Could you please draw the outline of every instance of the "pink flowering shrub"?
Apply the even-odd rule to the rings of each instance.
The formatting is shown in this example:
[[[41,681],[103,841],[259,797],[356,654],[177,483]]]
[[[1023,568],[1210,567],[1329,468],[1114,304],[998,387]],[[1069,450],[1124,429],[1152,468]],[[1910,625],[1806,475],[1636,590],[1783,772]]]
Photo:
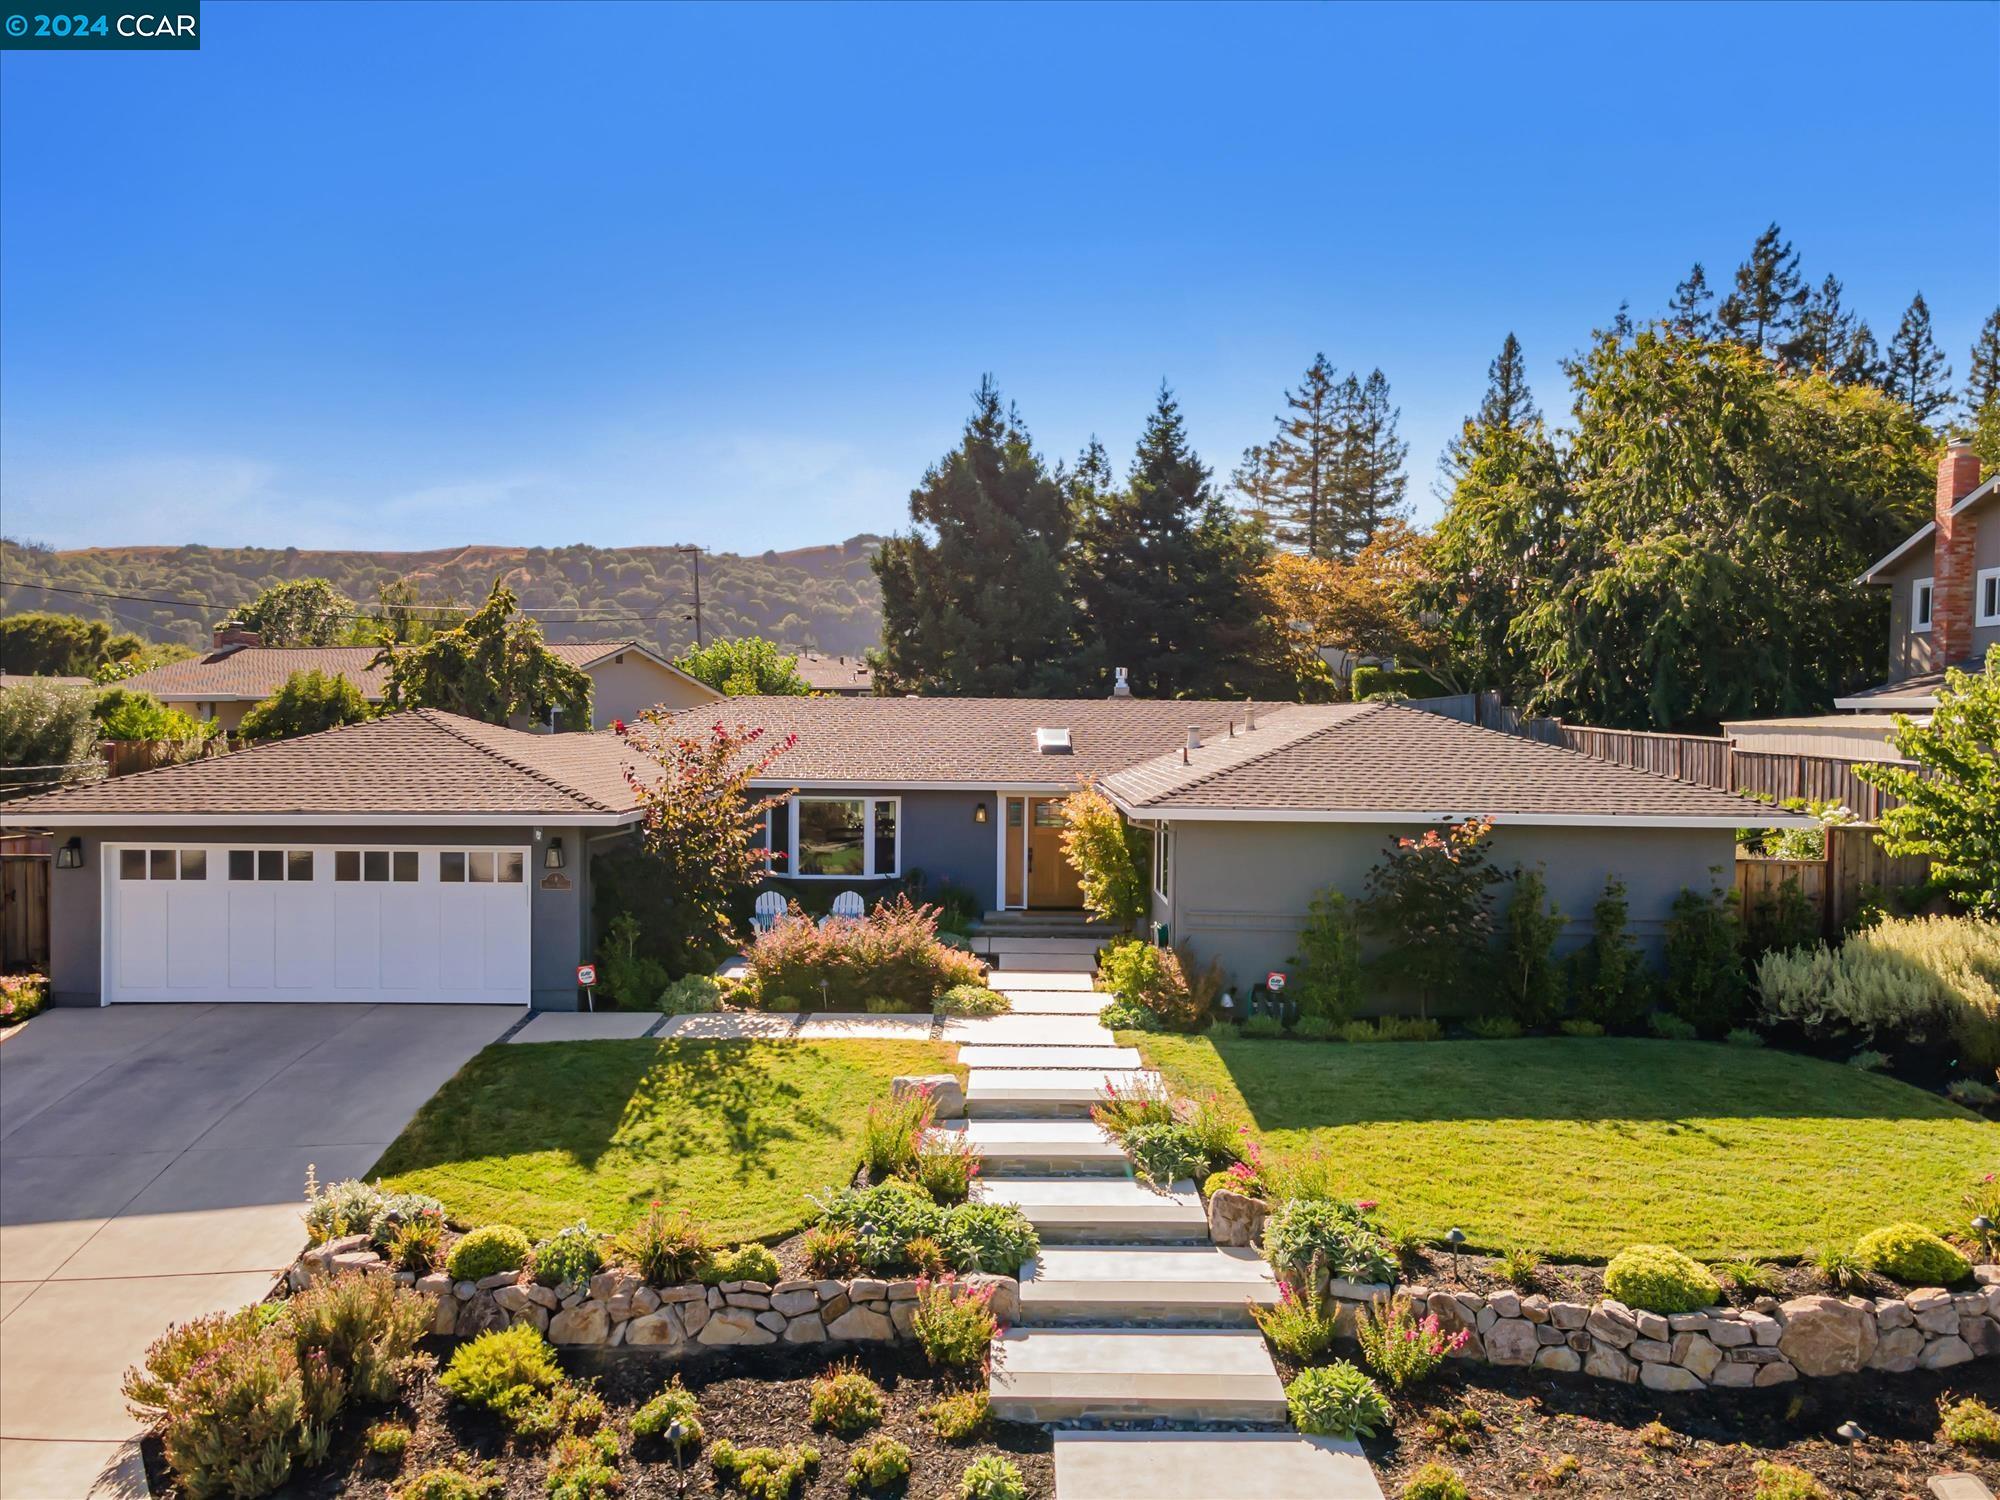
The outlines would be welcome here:
[[[917,1300],[911,1331],[934,1367],[957,1370],[973,1369],[986,1361],[989,1344],[1000,1328],[990,1306],[994,1288],[991,1283],[968,1287],[949,1276],[936,1280],[921,1278],[917,1284]]]
[[[862,1010],[870,1000],[886,999],[912,1011],[930,1009],[941,994],[959,984],[983,984],[986,972],[980,959],[938,940],[936,907],[916,905],[900,895],[861,918],[834,918],[822,925],[795,907],[757,935],[745,952],[756,975],[765,1005],[775,1008]]]
[[[1448,1356],[1463,1350],[1470,1336],[1465,1328],[1446,1334],[1435,1314],[1426,1312],[1420,1318],[1407,1295],[1373,1301],[1365,1317],[1357,1321],[1356,1332],[1367,1366],[1393,1389],[1399,1391],[1425,1383]]]
[[[0,1026],[17,1024],[39,1013],[47,1002],[48,988],[46,976],[37,973],[0,975]]]

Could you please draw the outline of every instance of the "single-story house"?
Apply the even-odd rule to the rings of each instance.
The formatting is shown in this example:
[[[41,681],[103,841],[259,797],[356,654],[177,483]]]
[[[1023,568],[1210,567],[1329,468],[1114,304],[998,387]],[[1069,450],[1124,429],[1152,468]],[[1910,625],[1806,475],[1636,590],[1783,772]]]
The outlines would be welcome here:
[[[223,732],[233,733],[251,708],[273,695],[294,672],[315,671],[348,678],[371,704],[383,701],[388,669],[371,665],[379,652],[375,646],[264,647],[255,632],[226,624],[215,632],[214,649],[203,656],[170,663],[127,678],[119,685],[148,693],[202,721],[215,719]],[[658,705],[676,709],[719,700],[723,695],[638,642],[629,640],[550,643],[549,650],[593,679],[593,726],[599,729]]]
[[[847,696],[869,696],[874,692],[873,672],[864,657],[844,655],[827,655],[809,651],[798,653],[795,669],[796,675],[814,692]]]
[[[1808,823],[1747,799],[1391,704],[1304,705],[1168,701],[822,697],[739,699],[677,716],[692,731],[719,718],[796,739],[758,786],[787,798],[767,823],[775,874],[869,894],[921,874],[929,894],[956,885],[982,910],[1076,909],[1080,893],[1061,851],[1061,801],[1087,775],[1153,837],[1154,934],[1221,960],[1239,983],[1285,965],[1312,894],[1328,885],[1356,895],[1385,844],[1446,819],[1492,816],[1498,861],[1541,865],[1578,942],[1608,874],[1626,881],[1635,935],[1655,942],[1675,894],[1729,880],[1735,827]],[[55,791],[0,807],[6,825],[53,830],[51,981],[58,1004],[176,1000],[466,1000],[574,1007],[574,967],[591,956],[591,857],[638,822],[627,743],[617,734],[537,735],[420,709],[212,759]]]

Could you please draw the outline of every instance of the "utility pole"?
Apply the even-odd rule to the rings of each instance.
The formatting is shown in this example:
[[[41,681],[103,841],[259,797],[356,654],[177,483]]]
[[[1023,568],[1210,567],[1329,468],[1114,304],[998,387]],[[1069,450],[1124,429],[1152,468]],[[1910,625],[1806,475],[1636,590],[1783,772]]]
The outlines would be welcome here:
[[[678,546],[674,550],[690,556],[692,561],[693,591],[693,611],[692,620],[695,626],[696,650],[702,649],[704,643],[701,612],[700,577],[700,560],[702,549],[695,545]]]

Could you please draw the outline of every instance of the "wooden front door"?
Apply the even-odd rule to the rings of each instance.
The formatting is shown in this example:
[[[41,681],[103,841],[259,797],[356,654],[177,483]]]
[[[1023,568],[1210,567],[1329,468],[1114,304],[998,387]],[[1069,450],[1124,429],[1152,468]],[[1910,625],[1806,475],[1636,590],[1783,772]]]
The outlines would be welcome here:
[[[1059,798],[1029,798],[1027,841],[1028,906],[1032,908],[1076,909],[1081,906],[1081,895],[1076,873],[1064,855],[1061,839],[1064,826]]]

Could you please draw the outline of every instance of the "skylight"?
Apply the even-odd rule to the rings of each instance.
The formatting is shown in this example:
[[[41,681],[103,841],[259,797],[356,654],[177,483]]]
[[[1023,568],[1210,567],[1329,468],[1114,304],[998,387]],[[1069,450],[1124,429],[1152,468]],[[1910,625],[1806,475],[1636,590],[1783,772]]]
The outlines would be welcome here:
[[[1071,732],[1067,727],[1039,727],[1036,731],[1036,745],[1038,753],[1046,755],[1072,753]]]

